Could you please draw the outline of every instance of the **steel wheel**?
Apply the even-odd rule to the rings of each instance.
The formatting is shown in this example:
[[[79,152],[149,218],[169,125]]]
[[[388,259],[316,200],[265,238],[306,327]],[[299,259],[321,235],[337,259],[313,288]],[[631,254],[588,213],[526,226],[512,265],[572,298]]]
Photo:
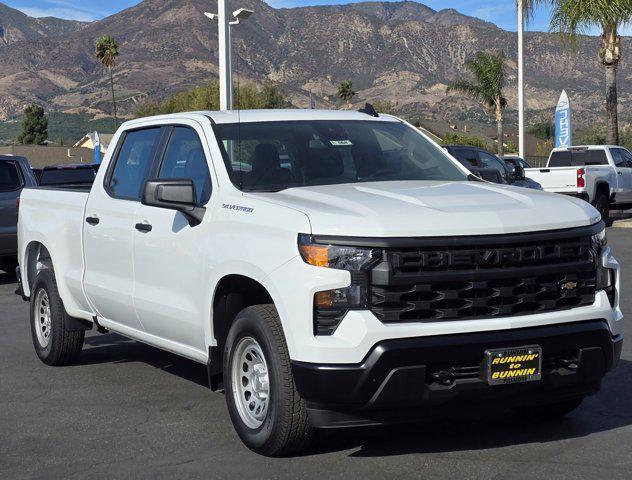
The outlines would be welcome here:
[[[233,398],[241,419],[250,429],[257,429],[262,425],[267,415],[270,398],[270,388],[267,364],[259,343],[251,337],[244,337],[239,342],[233,355],[231,369]]]
[[[51,311],[49,298],[47,292],[42,288],[37,291],[36,298],[34,304],[34,318],[35,326],[34,324],[37,339],[42,348],[47,348],[50,341],[52,323],[51,320]]]

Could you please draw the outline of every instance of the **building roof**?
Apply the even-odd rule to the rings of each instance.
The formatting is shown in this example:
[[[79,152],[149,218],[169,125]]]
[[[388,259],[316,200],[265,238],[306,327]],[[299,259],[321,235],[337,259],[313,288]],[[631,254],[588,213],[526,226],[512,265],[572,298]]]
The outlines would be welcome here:
[[[107,147],[111,142],[115,134],[105,134],[99,133],[100,142],[102,146]],[[73,145],[74,148],[81,147],[87,142],[91,142],[92,138],[93,132],[90,132],[82,137],[82,138]]]

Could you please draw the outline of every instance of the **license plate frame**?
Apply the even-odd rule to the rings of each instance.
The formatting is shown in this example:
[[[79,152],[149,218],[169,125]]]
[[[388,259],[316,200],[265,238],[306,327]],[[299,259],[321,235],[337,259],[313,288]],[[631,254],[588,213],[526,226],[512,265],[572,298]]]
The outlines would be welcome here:
[[[542,348],[538,345],[530,345],[528,346],[512,347],[493,349],[489,349],[485,351],[485,367],[487,383],[492,386],[504,385],[540,381],[542,377]]]

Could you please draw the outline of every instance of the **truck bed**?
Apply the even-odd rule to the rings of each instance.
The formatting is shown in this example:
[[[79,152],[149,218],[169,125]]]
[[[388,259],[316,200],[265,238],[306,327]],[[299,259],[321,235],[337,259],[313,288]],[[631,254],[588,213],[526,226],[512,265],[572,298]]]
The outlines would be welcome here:
[[[21,265],[27,265],[29,245],[25,245],[19,238],[37,239],[46,239],[46,244],[55,250],[53,265],[58,281],[60,292],[69,304],[65,305],[68,312],[85,311],[87,306],[82,286],[82,280],[84,266],[82,240],[85,217],[85,208],[88,198],[89,189],[81,189],[66,186],[59,188],[25,188],[21,195],[18,228],[19,257]]]

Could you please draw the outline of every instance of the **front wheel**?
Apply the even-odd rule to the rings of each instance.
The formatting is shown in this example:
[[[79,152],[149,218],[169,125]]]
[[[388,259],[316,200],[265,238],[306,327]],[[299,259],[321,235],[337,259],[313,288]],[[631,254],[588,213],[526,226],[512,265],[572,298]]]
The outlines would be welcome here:
[[[277,456],[295,453],[307,447],[311,438],[312,429],[309,424],[304,400],[300,396],[296,389],[292,375],[289,355],[278,313],[273,305],[258,305],[246,308],[239,313],[229,332],[225,347],[223,373],[228,410],[235,429],[246,446],[257,453],[269,456]]]

